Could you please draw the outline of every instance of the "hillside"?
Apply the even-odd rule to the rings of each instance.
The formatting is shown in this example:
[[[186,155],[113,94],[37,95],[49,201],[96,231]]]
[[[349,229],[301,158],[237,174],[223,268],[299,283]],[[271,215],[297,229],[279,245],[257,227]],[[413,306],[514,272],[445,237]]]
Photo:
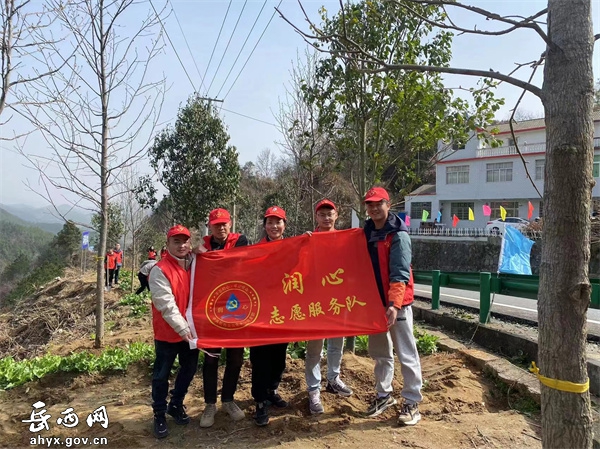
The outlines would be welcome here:
[[[373,394],[373,361],[364,354],[344,355],[342,376],[354,391],[353,397],[341,398],[322,392],[326,413],[312,417],[308,412],[308,402],[304,377],[304,360],[288,358],[287,367],[280,389],[281,394],[290,401],[290,407],[272,412],[271,422],[266,428],[257,428],[251,418],[254,407],[250,392],[251,365],[247,360],[243,367],[236,399],[246,414],[246,420],[234,423],[220,410],[212,429],[199,428],[199,416],[204,408],[201,369],[193,380],[185,403],[192,420],[189,426],[177,426],[169,419],[170,437],[160,442],[152,436],[151,387],[150,366],[148,362],[137,362],[124,371],[80,374],[74,373],[56,373],[0,393],[0,447],[30,447],[30,439],[38,436],[27,430],[33,404],[41,400],[52,419],[48,422],[51,430],[39,432],[41,437],[63,438],[63,447],[68,438],[107,438],[105,447],[118,448],[156,447],[249,449],[277,446],[291,449],[357,447],[395,448],[400,447],[424,448],[521,447],[540,448],[539,417],[535,414],[527,416],[514,411],[518,400],[460,355],[443,352],[422,357],[424,380],[424,400],[421,406],[422,420],[416,427],[402,428],[396,424],[396,410],[390,409],[375,419],[367,419],[362,414]],[[19,358],[45,354],[69,355],[87,351],[98,354],[93,348],[94,280],[91,272],[83,280],[74,272],[68,272],[64,278],[50,283],[15,309],[0,311],[0,358],[10,354]],[[123,291],[114,289],[106,295],[106,346],[122,348],[133,342],[152,344],[151,318],[148,309],[139,317],[133,316],[133,308],[118,304]],[[104,405],[109,417],[108,428],[85,425],[86,415]],[[79,425],[72,429],[57,425],[56,418],[70,406],[78,414]],[[401,373],[398,365],[394,388],[398,395],[401,389]],[[76,447],[92,447],[84,444]]]
[[[7,264],[13,261],[21,251],[33,259],[37,256],[42,248],[52,240],[53,234],[45,231],[13,215],[0,208],[0,273],[3,271]]]
[[[59,224],[62,227],[64,220],[57,216],[52,206],[36,207],[23,204],[0,204],[0,208],[17,217],[30,223],[38,224],[46,226]],[[75,209],[68,205],[61,205],[57,207],[61,214],[64,214],[68,220],[71,220],[77,223],[88,224],[91,222],[91,213]]]

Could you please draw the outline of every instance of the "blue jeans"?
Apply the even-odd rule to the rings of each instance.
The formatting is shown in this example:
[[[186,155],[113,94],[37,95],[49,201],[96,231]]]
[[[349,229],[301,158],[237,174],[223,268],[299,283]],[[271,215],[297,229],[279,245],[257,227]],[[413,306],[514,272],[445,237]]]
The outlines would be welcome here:
[[[169,376],[176,357],[179,358],[180,369],[175,380],[174,388],[170,391],[171,395],[171,403],[178,405],[182,405],[186,394],[197,369],[199,353],[197,349],[190,349],[187,341],[172,343],[155,340],[155,346],[156,358],[154,364],[152,383],[152,398],[153,402],[152,406],[155,414],[165,413],[167,409],[167,398],[169,391]]]
[[[321,377],[320,360],[322,356],[324,339],[307,341],[305,364],[305,375],[308,391],[320,389],[321,385]],[[327,380],[332,381],[339,377],[341,364],[344,339],[343,337],[327,339]]]

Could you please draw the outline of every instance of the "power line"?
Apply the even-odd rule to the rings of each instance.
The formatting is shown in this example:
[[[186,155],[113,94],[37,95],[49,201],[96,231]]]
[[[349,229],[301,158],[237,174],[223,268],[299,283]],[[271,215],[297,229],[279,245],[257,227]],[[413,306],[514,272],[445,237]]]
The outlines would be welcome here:
[[[259,119],[243,114],[229,110],[224,108],[220,108],[220,110],[221,110],[240,116],[259,122],[276,127],[277,127],[277,125],[273,123],[269,122]]]
[[[223,98],[224,101],[231,91],[240,76],[247,64],[257,47],[268,28],[275,15],[276,11],[274,11],[270,19],[252,50],[234,81],[227,92]],[[283,0],[281,0],[277,6],[278,9]]]
[[[185,42],[186,45],[196,69],[198,74],[200,78],[201,85],[205,88],[204,83],[204,78],[201,74],[195,59],[194,56],[182,27],[179,20],[173,4],[171,2],[171,9],[173,12],[178,25]]]
[[[230,9],[232,2],[232,0],[230,0],[229,3],[226,13],[221,25],[217,38],[213,47],[209,61],[204,74],[203,78],[206,79],[207,74],[213,57],[219,40]]]
[[[218,92],[216,96],[217,97],[219,96],[233,70],[251,35],[266,5],[268,0],[265,0],[246,38],[238,54],[227,75]]]
[[[224,51],[218,66],[207,90],[207,94],[216,78],[217,75],[230,44],[238,25],[246,6],[248,0],[245,0],[244,4],[236,22],[226,47]]]
[[[157,11],[154,6],[152,0],[149,0],[149,2],[165,34],[175,53],[177,58],[179,61],[194,91],[198,91],[195,86],[180,57],[175,46],[174,45]]]

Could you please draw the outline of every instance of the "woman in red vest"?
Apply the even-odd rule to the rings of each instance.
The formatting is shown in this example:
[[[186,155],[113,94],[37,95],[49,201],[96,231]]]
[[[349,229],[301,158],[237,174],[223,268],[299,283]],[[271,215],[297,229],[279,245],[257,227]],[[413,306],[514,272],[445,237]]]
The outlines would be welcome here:
[[[107,253],[105,257],[104,265],[105,269],[105,285],[108,289],[112,288],[113,280],[117,266],[118,256],[114,252],[112,248],[110,248]]]
[[[252,395],[256,403],[255,423],[259,426],[265,426],[269,423],[268,404],[281,408],[285,407],[289,404],[278,394],[277,389],[281,381],[286,364],[287,343],[274,344],[250,347],[250,358],[252,365]],[[263,223],[266,235],[260,242],[268,242],[283,239],[286,223],[286,214],[284,210],[276,205],[267,209],[264,216]]]

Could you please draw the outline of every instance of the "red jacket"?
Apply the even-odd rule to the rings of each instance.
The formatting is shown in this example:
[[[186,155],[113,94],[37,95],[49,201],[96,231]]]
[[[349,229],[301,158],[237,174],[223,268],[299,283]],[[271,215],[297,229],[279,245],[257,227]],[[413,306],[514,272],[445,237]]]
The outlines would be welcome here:
[[[112,269],[111,270],[116,268],[117,260],[117,256],[114,252],[113,254],[107,253],[105,257],[105,268],[110,269]]]
[[[117,257],[117,265],[122,266],[123,262],[123,251],[121,250],[116,251],[115,249],[114,253]]]
[[[163,259],[166,255],[169,252],[166,250],[161,250],[160,254],[160,258]]]
[[[161,270],[169,282],[178,308],[181,314],[185,316],[187,306],[189,301],[190,285],[190,271],[182,268],[174,257],[168,254],[156,264]],[[159,311],[152,305],[153,324],[154,336],[156,340],[174,343],[183,341],[182,339],[164,319]]]
[[[390,285],[389,280],[389,267],[390,251],[392,240],[395,234],[391,233],[386,236],[385,242],[379,242],[377,247],[381,280],[385,290],[386,300],[389,301],[389,288],[386,287]],[[414,283],[412,267],[410,269],[410,278],[405,290],[402,306],[406,306],[412,304],[414,300]]]

